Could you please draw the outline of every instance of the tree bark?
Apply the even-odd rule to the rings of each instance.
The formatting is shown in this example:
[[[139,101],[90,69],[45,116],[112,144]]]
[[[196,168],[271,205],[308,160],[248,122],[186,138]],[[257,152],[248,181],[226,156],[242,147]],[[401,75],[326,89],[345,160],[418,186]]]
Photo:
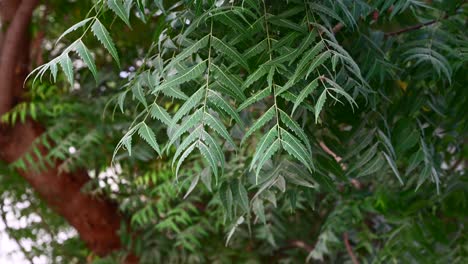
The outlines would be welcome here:
[[[37,173],[32,169],[19,172],[46,203],[69,222],[77,231],[84,242],[95,254],[103,256],[121,248],[118,232],[121,220],[116,204],[102,197],[95,197],[81,192],[81,187],[90,180],[87,173],[84,169],[71,173],[58,173],[58,162],[55,167],[50,167]],[[24,51],[29,49],[29,35],[28,30],[33,12],[38,4],[39,0],[0,0],[0,14],[3,28],[7,24],[7,28],[3,35],[0,45],[0,116],[11,109],[17,101],[16,95],[22,92],[22,86],[27,69],[24,65],[29,65],[29,54]],[[0,123],[0,159],[10,164],[29,151],[35,139],[43,133],[43,127],[30,119],[23,124],[17,124],[13,127]],[[136,263],[137,259],[131,257],[126,259],[126,263]],[[39,146],[42,155],[46,155],[46,147]]]

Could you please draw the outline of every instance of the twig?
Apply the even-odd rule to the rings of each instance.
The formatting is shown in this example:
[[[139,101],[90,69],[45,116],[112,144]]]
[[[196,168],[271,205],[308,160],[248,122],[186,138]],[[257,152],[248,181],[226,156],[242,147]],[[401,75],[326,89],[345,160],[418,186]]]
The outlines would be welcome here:
[[[343,239],[346,247],[346,249],[349,255],[350,256],[353,263],[354,264],[359,264],[359,263],[357,259],[352,250],[352,248],[349,242],[348,234],[346,231],[343,235]]]

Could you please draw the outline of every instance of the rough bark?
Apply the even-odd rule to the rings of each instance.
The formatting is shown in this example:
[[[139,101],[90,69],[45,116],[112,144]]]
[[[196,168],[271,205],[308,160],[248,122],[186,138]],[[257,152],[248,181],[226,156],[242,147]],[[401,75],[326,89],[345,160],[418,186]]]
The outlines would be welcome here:
[[[63,217],[75,228],[86,245],[96,254],[102,256],[120,248],[121,246],[118,234],[121,219],[116,205],[108,200],[98,197],[94,197],[81,192],[81,188],[89,179],[86,170],[59,174],[58,165],[36,173],[33,169],[19,172],[47,204]],[[28,29],[33,11],[38,4],[38,0],[0,0],[1,18],[4,26],[8,24],[0,45],[0,115],[11,109],[18,99],[16,95],[22,92],[22,85],[29,61],[28,53],[24,51],[30,46]],[[28,120],[23,124],[17,124],[13,127],[0,123],[0,159],[10,164],[29,151],[35,139],[43,133],[43,128],[33,120]],[[138,261],[133,257],[126,259],[126,263],[135,263]],[[46,155],[46,149],[40,146],[41,154]]]

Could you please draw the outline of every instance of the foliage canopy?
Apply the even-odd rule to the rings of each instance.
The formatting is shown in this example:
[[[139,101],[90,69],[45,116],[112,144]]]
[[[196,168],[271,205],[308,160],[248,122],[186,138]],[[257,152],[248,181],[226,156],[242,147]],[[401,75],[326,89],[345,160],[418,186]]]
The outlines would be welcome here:
[[[467,7],[466,1],[375,0],[267,1],[244,0],[222,1],[183,1],[109,0],[77,5],[79,21],[69,28],[55,30],[49,41],[58,43],[48,55],[51,59],[30,73],[31,101],[19,105],[2,118],[12,123],[22,121],[28,115],[47,124],[47,131],[39,141],[49,147],[49,155],[41,157],[37,169],[61,159],[64,172],[85,166],[96,178],[88,186],[88,191],[103,192],[119,203],[121,210],[131,218],[131,228],[138,236],[121,233],[128,250],[140,255],[142,263],[181,262],[268,262],[295,263],[305,259],[341,263],[355,257],[363,262],[466,263],[468,254],[466,224],[468,184],[464,173],[467,156],[466,82],[468,41],[465,31]],[[37,153],[34,146],[26,156],[12,165],[23,169]],[[102,173],[112,165],[114,172]],[[83,258],[82,252],[69,258]]]

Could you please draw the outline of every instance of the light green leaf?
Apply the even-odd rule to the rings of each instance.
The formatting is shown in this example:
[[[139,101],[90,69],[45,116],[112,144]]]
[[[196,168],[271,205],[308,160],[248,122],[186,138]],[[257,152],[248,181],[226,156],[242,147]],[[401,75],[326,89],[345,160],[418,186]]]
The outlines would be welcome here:
[[[281,140],[277,139],[266,149],[265,153],[262,153],[262,155],[258,162],[256,172],[256,185],[258,182],[258,176],[266,161],[267,161],[280,149],[281,145],[280,141]]]
[[[267,149],[274,141],[278,137],[278,133],[277,126],[275,126],[269,130],[260,140],[258,144],[254,155],[251,162],[250,170],[252,170],[255,164],[260,157],[264,154]]]
[[[216,158],[216,156],[212,149],[210,149],[207,145],[200,141],[199,140],[197,145],[202,155],[208,162],[216,177],[218,176],[218,161]]]
[[[200,127],[198,127],[187,136],[177,148],[175,154],[174,154],[171,166],[174,167],[174,164],[175,162],[182,153],[185,150],[194,142],[200,139],[201,135],[201,131],[204,130]]]
[[[261,66],[253,73],[249,75],[243,85],[243,89],[247,88],[251,85],[256,81],[266,74],[267,74],[269,69]]]
[[[81,27],[82,27],[87,24],[90,20],[95,19],[92,17],[85,19],[75,24],[69,28],[59,36],[60,37],[56,40],[55,45],[66,35],[76,30]]]
[[[89,69],[92,73],[96,81],[97,81],[97,71],[96,66],[94,62],[94,60],[90,52],[83,42],[80,39],[76,44],[75,49],[76,47],[76,51],[80,57],[85,63],[87,65]]]
[[[179,74],[173,79],[164,82],[153,91],[153,94],[157,92],[168,88],[173,87],[192,80],[199,77],[205,72],[206,68],[206,61],[203,61],[191,68],[189,70]]]
[[[108,7],[118,16],[131,28],[131,25],[129,19],[129,13],[127,13],[126,9],[124,6],[123,2],[120,0],[108,0],[107,3]]]
[[[138,131],[139,136],[143,139],[159,154],[161,154],[161,151],[158,144],[157,145],[156,137],[154,133],[151,129],[146,123],[142,123],[139,128]]]
[[[201,108],[194,113],[186,120],[183,123],[176,131],[172,136],[171,140],[168,144],[168,146],[172,145],[181,135],[185,133],[191,128],[198,124],[202,121],[203,113]]]
[[[226,182],[224,182],[221,186],[219,190],[219,196],[222,204],[227,213],[228,217],[231,218],[232,213],[232,209],[233,199],[231,190]]]
[[[396,165],[393,159],[390,157],[384,152],[382,152],[386,159],[388,163],[395,175],[399,181],[401,185],[405,185],[404,184],[402,180]]]
[[[174,116],[171,122],[171,127],[173,127],[181,118],[187,114],[194,108],[197,106],[204,96],[206,90],[205,89],[207,88],[201,88],[193,94],[178,110]]]
[[[195,177],[193,177],[192,181],[189,187],[189,188],[183,198],[184,199],[186,199],[194,189],[198,183],[200,178],[200,174],[196,174],[198,175],[195,175]]]
[[[236,110],[218,93],[214,91],[210,90],[208,92],[208,97],[209,101],[220,108],[224,111],[232,118],[236,121],[236,122],[241,128],[244,127],[244,124]]]
[[[215,131],[220,135],[234,148],[236,148],[236,145],[233,140],[229,133],[225,127],[219,120],[208,113],[205,113],[204,118],[204,122]]]
[[[325,88],[324,90],[318,99],[316,104],[315,107],[315,121],[317,124],[319,116],[321,112],[326,100],[327,91]]]
[[[297,122],[290,117],[287,113],[280,109],[280,117],[282,122],[293,132],[302,140],[304,144],[306,144],[308,150],[311,154],[311,146],[307,136],[306,135],[304,131]]]
[[[241,144],[242,145],[248,137],[254,133],[254,132],[262,127],[268,122],[273,119],[273,118],[275,115],[275,109],[273,105],[269,110],[264,113],[251,127],[246,133],[243,138]]]
[[[107,30],[98,19],[96,19],[91,28],[91,30],[94,34],[95,36],[109,52],[115,60],[119,66],[120,68],[120,63],[117,51],[108,31]]]
[[[287,152],[298,160],[307,167],[310,172],[312,172],[313,164],[312,157],[311,153],[309,153],[299,140],[291,134],[285,130],[281,128],[281,135],[282,139],[281,143],[283,147],[283,149],[287,151]]]
[[[236,80],[233,76],[231,76],[214,64],[210,64],[215,73],[215,77],[218,81],[218,82],[226,87],[230,90],[231,90],[234,95],[236,95],[236,99],[243,101],[246,99],[246,98],[241,89],[240,88],[242,84]]]
[[[150,109],[150,113],[152,118],[159,120],[163,123],[168,126],[170,126],[171,122],[171,118],[168,112],[163,108],[155,103],[153,103]]]
[[[271,94],[271,90],[270,87],[268,87],[264,89],[251,96],[239,106],[237,110],[238,112],[255,103],[263,99]]]
[[[234,47],[230,46],[214,36],[212,36],[211,40],[211,44],[213,48],[217,50],[219,52],[227,56],[240,65],[248,71],[249,71],[249,66],[247,62],[243,57]]]
[[[176,169],[176,179],[178,179],[178,174],[180,167],[185,159],[187,158],[194,149],[195,147],[198,142],[195,142],[187,148],[181,156],[179,160],[178,161]]]
[[[178,63],[195,53],[199,51],[201,49],[208,45],[209,37],[211,36],[207,35],[201,39],[191,45],[175,56],[165,68],[165,70],[171,69],[173,67]]]
[[[68,55],[69,54],[62,54],[59,58],[59,63],[62,69],[66,76],[69,83],[73,86],[74,82],[73,64],[71,60]]]
[[[331,54],[332,53],[328,50],[318,56],[311,64],[309,67],[305,78],[307,79],[310,74],[313,71],[323,64],[326,60],[330,58]]]
[[[318,87],[318,78],[317,78],[307,85],[300,93],[297,97],[297,99],[294,103],[293,109],[292,111],[293,115],[294,113],[297,108],[304,100],[304,99]]]
[[[147,108],[147,104],[143,90],[143,89],[140,82],[136,82],[134,86],[133,84],[132,90],[131,88],[133,94],[135,98],[145,106],[145,108]]]

